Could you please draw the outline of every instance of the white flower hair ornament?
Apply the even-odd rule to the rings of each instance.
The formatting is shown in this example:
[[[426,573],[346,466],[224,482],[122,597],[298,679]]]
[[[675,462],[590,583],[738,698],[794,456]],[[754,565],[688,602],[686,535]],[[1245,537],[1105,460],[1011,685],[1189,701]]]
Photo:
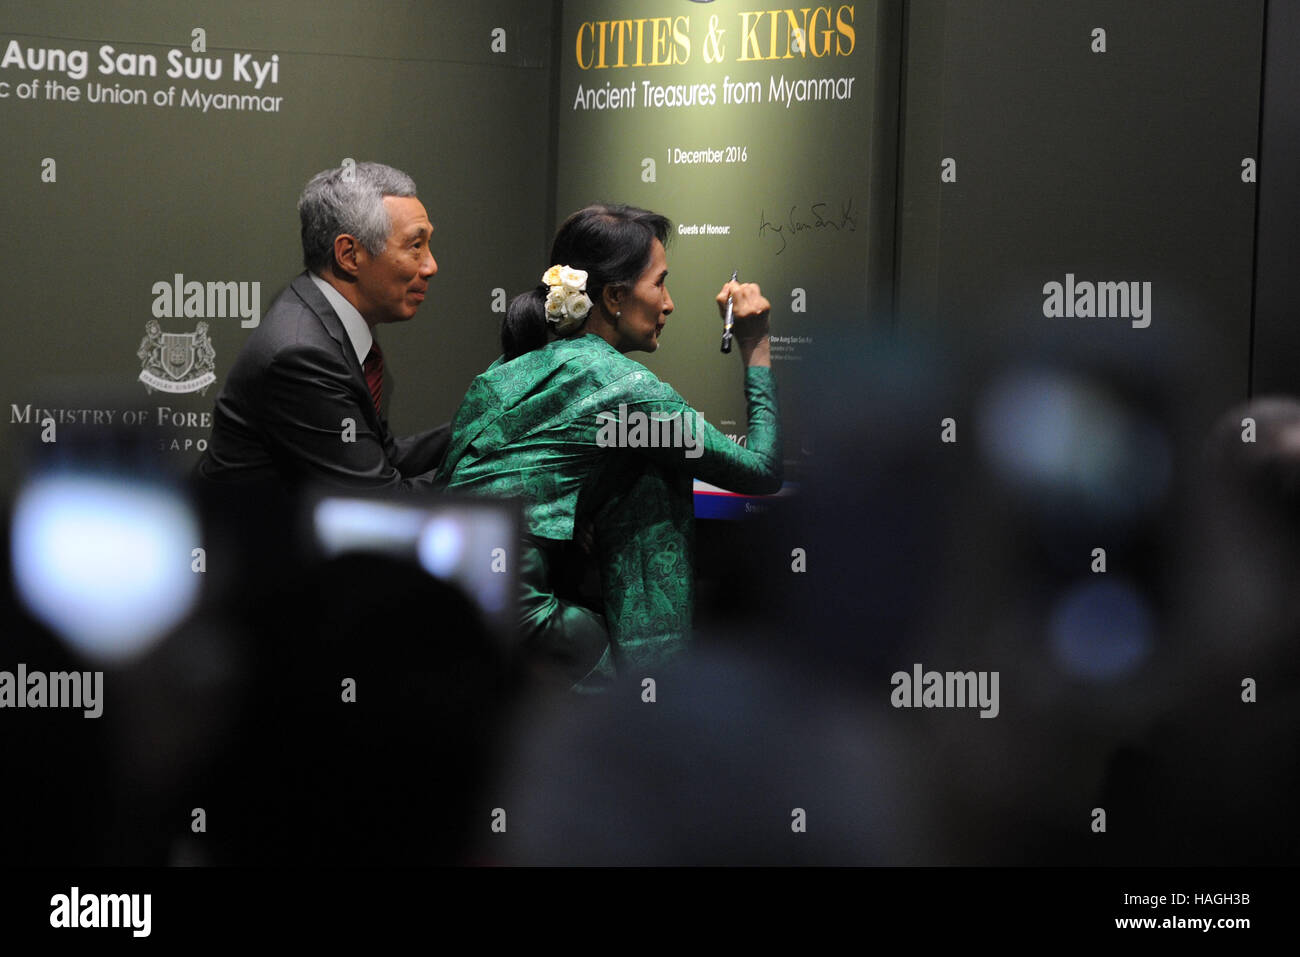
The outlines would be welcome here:
[[[581,327],[588,315],[592,304],[585,292],[588,275],[586,271],[563,265],[553,265],[544,273],[541,282],[549,288],[545,305],[547,320],[554,328],[557,335],[567,336]]]

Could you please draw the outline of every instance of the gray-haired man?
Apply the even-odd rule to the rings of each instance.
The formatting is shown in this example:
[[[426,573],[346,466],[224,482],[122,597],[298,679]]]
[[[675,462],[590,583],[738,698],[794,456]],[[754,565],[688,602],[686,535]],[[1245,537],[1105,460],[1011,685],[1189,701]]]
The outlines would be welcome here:
[[[307,183],[299,202],[305,271],[276,299],[240,352],[216,402],[211,439],[197,471],[207,479],[229,482],[281,480],[294,487],[309,483],[356,488],[427,488],[447,447],[448,426],[401,439],[391,436],[384,413],[384,363],[373,331],[380,324],[413,318],[438,267],[428,247],[433,228],[409,176],[383,164],[364,163],[320,172]]]

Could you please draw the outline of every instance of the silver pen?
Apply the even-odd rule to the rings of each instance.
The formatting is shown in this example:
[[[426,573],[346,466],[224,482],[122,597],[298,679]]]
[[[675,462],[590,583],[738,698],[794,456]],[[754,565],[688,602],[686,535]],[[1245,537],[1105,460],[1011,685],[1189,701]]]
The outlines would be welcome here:
[[[730,292],[727,299],[724,320],[724,329],[721,344],[721,352],[726,354],[731,351],[733,323],[733,298]],[[732,272],[731,282],[736,282],[738,278],[738,268]]]

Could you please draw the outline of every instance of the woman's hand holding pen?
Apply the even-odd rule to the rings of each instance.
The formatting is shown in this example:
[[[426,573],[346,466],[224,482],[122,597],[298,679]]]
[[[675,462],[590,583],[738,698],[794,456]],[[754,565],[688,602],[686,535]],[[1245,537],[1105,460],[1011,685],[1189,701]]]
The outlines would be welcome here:
[[[733,333],[746,366],[770,367],[769,313],[771,304],[763,295],[758,285],[754,283],[743,283],[732,280],[724,285],[716,298],[720,315],[725,319],[728,299],[730,295],[734,322]]]

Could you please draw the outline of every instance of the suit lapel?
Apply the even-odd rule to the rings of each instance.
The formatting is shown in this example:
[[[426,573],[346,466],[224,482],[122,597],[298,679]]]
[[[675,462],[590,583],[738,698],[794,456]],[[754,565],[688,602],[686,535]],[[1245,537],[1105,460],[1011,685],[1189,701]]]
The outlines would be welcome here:
[[[352,344],[341,321],[328,301],[313,282],[308,272],[303,272],[291,283],[291,287],[299,297],[317,317],[325,330],[337,344],[344,359],[351,371],[351,386],[358,395],[358,401],[372,429],[386,441],[388,433],[384,423],[376,412],[363,369],[358,361]],[[385,373],[385,397],[388,377]]]

